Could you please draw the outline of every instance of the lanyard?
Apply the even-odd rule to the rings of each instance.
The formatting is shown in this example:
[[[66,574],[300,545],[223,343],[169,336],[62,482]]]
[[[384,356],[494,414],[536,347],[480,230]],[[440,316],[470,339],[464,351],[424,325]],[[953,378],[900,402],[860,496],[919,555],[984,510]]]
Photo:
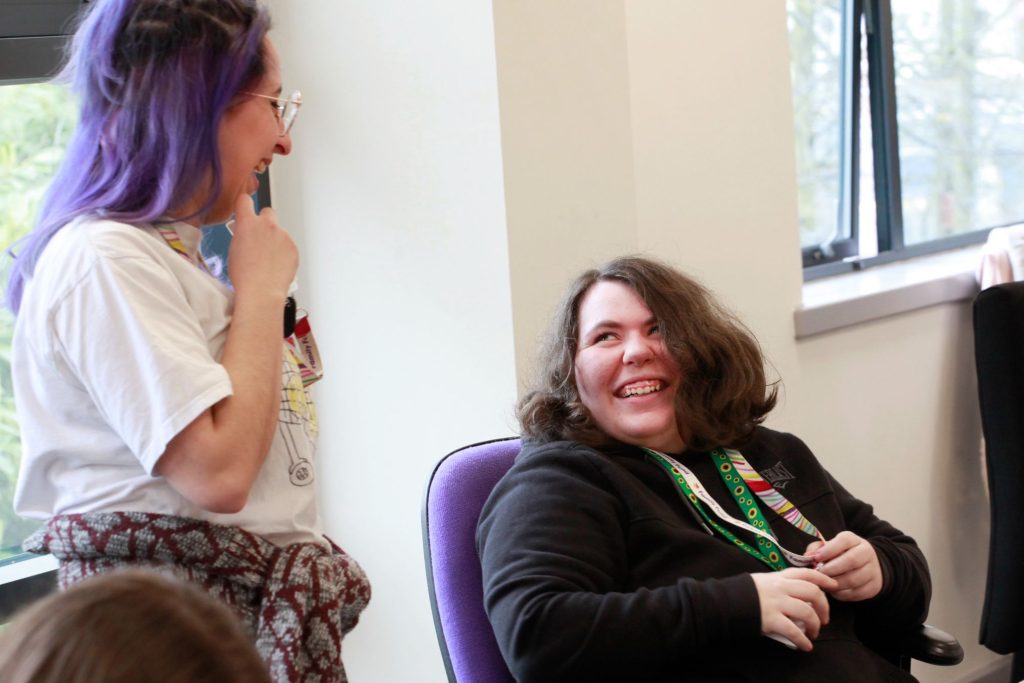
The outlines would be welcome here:
[[[794,526],[810,536],[814,536],[823,541],[825,540],[823,536],[814,525],[801,514],[798,508],[784,497],[753,468],[739,451],[728,449],[716,449],[712,454],[718,465],[719,472],[728,485],[732,480],[728,475],[733,468],[755,494],[781,517]]]
[[[763,485],[758,487],[763,490],[769,489],[781,502],[781,506],[796,510],[795,506],[779,494],[753,470],[739,452],[717,449],[710,454],[727,487],[746,517],[746,521],[738,519],[726,512],[710,494],[691,470],[669,456],[649,449],[644,449],[664,469],[671,475],[683,493],[709,525],[730,542],[773,569],[779,570],[787,567],[786,561],[795,566],[809,566],[814,563],[810,558],[783,548],[772,533],[748,486],[748,480],[738,473],[749,470]],[[757,548],[749,545],[709,515],[704,506],[710,509],[721,521],[754,534],[757,539]],[[803,531],[824,540],[814,527],[797,512],[805,527],[800,526],[784,515],[787,521]],[[734,458],[742,462],[746,469],[740,470],[734,463]],[[814,532],[809,532],[805,526],[810,527]]]
[[[206,273],[212,275],[212,273],[198,250],[194,259],[188,252],[178,233],[172,228],[158,226],[154,226],[170,247],[177,253],[191,263],[193,263]]]

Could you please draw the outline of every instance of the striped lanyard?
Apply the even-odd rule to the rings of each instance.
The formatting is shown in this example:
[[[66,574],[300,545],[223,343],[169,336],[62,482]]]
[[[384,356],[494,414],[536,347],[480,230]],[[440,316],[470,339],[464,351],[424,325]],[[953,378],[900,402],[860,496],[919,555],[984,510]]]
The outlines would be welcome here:
[[[177,253],[191,263],[195,264],[202,270],[208,274],[214,276],[200,253],[197,251],[194,258],[189,253],[176,230],[168,227],[154,226],[170,247]]]
[[[805,567],[815,564],[811,558],[788,550],[779,544],[751,492],[752,487],[760,499],[796,528],[821,540],[825,540],[818,530],[786,499],[761,477],[737,451],[716,449],[710,454],[721,477],[742,511],[745,519],[738,519],[727,512],[710,494],[691,470],[669,456],[650,449],[644,449],[672,478],[703,519],[724,538],[774,570],[781,570],[790,565]],[[705,507],[711,510],[720,521],[751,533],[757,538],[757,547],[751,546],[710,515]]]

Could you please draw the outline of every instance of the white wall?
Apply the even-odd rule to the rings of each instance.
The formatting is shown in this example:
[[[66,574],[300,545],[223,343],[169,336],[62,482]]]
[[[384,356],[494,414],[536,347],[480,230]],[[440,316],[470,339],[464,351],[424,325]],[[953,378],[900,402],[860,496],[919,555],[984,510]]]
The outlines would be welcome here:
[[[443,681],[425,592],[419,531],[419,500],[430,466],[446,451],[467,442],[511,432],[516,383],[527,379],[536,339],[565,283],[584,266],[623,252],[651,252],[700,276],[751,325],[785,384],[784,398],[770,425],[800,433],[844,484],[918,539],[931,561],[935,586],[932,620],[957,634],[969,652],[966,663],[952,670],[914,667],[923,682],[960,680],[996,660],[976,644],[988,532],[977,461],[978,425],[967,306],[941,306],[796,342],[791,317],[801,298],[785,2],[757,0],[493,0],[492,6],[463,0],[435,3],[271,0],[287,84],[303,88],[307,103],[295,128],[295,154],[272,167],[276,205],[301,242],[303,300],[310,309],[330,374],[317,390],[322,425],[320,489],[330,532],[366,566],[376,593],[363,621],[346,641],[346,662],[354,681]]]
[[[444,676],[431,621],[420,537],[420,505],[424,484],[434,463],[445,453],[473,441],[512,434],[515,374],[491,10],[485,2],[417,3],[399,1],[276,0],[269,3],[276,26],[272,34],[282,56],[286,87],[302,88],[305,103],[294,128],[294,153],[271,166],[274,201],[284,224],[295,233],[302,254],[300,304],[308,307],[327,373],[316,389],[321,429],[318,484],[329,534],[361,563],[371,578],[374,596],[360,624],[345,640],[345,663],[353,682],[442,681]]]

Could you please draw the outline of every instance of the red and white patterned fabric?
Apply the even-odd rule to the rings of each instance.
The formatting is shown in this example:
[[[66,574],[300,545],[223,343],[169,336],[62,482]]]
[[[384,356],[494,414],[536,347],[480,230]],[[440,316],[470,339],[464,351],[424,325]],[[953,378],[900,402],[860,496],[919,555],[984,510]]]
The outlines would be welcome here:
[[[362,568],[336,545],[329,549],[315,543],[300,543],[279,547],[242,529],[217,525],[195,519],[138,512],[61,515],[51,518],[45,527],[25,541],[24,550],[37,553],[51,552],[60,562],[58,576],[61,589],[99,573],[126,566],[148,566],[161,569],[201,586],[234,608],[252,632],[259,651],[267,662],[273,679],[280,683],[345,683],[347,679],[341,658],[341,638],[355,626],[370,597],[370,585]]]

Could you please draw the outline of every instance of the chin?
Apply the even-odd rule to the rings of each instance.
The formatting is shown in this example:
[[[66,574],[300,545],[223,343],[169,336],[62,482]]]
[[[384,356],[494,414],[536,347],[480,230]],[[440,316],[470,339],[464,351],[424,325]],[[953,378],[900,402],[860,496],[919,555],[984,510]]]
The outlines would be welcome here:
[[[222,224],[232,217],[232,212],[231,208],[214,206],[211,210],[201,217],[201,224],[206,226]]]

